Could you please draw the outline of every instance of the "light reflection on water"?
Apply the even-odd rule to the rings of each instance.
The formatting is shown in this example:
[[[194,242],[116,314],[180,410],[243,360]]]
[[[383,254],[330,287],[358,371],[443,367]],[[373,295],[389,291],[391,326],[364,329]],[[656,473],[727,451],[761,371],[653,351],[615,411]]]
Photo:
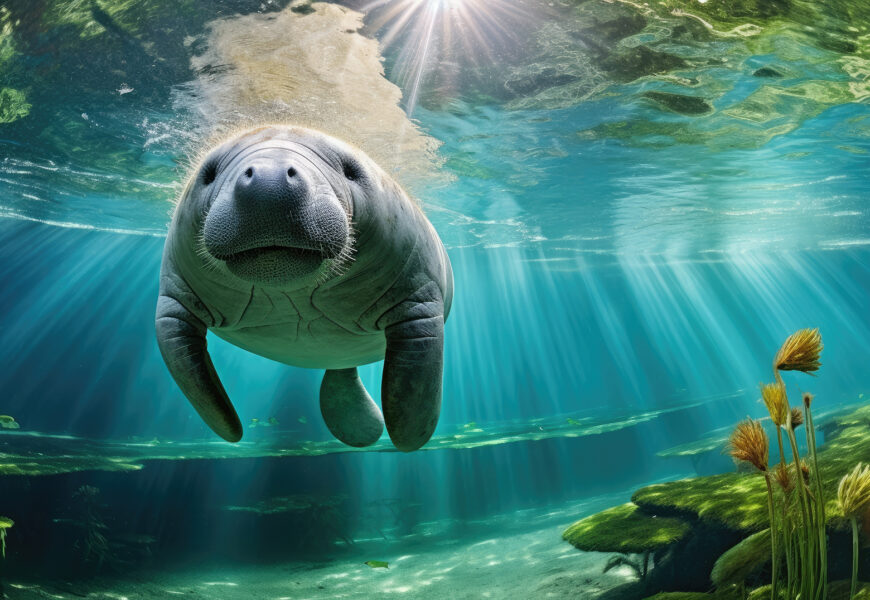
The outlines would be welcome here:
[[[600,70],[588,77],[617,79],[588,98],[552,100],[580,77],[565,61],[598,34],[550,6],[515,6],[506,0],[490,5],[392,2],[348,3],[369,16],[360,32],[361,16],[335,8],[246,15],[195,22],[180,52],[166,54],[165,81],[107,82],[102,97],[92,86],[44,91],[29,116],[6,126],[0,143],[0,216],[112,231],[162,235],[188,166],[213,126],[271,116],[320,125],[361,144],[422,199],[448,247],[540,248],[542,267],[563,268],[578,254],[660,256],[670,260],[723,260],[746,251],[827,250],[868,245],[867,184],[868,114],[862,99],[863,63],[788,28],[721,37],[708,45],[672,43],[689,62],[672,73],[625,82]],[[648,28],[620,41],[620,48],[652,42],[682,17],[643,14]],[[516,94],[519,72],[525,73],[528,102],[480,100],[487,76]],[[677,114],[692,107],[667,106],[674,93],[689,93],[710,103],[708,114]],[[380,37],[388,74],[404,88],[405,99],[383,75],[374,48],[362,34]],[[323,42],[335,56],[301,66],[308,46]],[[576,34],[579,46],[559,48],[550,26]],[[353,96],[352,87],[376,90],[384,102]],[[428,25],[437,20],[430,51],[422,48]],[[276,33],[295,26],[313,39]],[[519,33],[534,38],[533,47],[522,46]],[[349,58],[341,74],[334,71],[344,53]],[[408,111],[413,104],[413,124],[399,109],[398,102]],[[721,65],[705,64],[710,55],[722,57]],[[257,56],[269,74],[256,75]],[[530,65],[520,68],[523,47]],[[600,6],[603,23],[613,16]],[[777,76],[756,76],[765,67]],[[29,79],[39,88],[38,70]]]

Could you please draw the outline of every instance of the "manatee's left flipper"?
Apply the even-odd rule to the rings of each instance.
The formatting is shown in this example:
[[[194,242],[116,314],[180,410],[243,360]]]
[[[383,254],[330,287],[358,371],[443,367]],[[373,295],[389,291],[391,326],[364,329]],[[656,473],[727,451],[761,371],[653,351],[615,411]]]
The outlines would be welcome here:
[[[396,448],[405,452],[413,451],[424,445],[430,438],[436,426],[440,414],[443,364],[443,335],[444,321],[442,296],[438,293],[432,295],[424,301],[405,308],[405,319],[386,327],[386,352],[382,388],[382,407],[388,432]]]
[[[320,389],[320,402],[321,412],[325,423],[333,435],[345,444],[356,447],[364,447],[374,444],[383,434],[384,422],[380,410],[366,390],[360,379],[356,368],[326,370]]]

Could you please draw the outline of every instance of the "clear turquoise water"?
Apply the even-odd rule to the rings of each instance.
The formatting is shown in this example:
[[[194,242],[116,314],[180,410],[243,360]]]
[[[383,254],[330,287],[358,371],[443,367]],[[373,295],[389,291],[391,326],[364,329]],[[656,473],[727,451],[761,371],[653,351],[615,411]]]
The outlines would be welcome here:
[[[453,261],[457,293],[447,330],[444,405],[437,435],[491,434],[493,446],[402,454],[374,453],[296,458],[154,463],[134,475],[80,474],[31,479],[1,476],[0,513],[16,512],[16,564],[31,575],[48,560],[63,564],[65,535],[52,528],[79,484],[99,485],[123,529],[155,535],[165,555],[185,561],[194,553],[207,561],[275,551],[275,543],[260,529],[235,552],[220,545],[246,529],[213,508],[297,492],[350,497],[347,531],[371,535],[367,503],[396,497],[415,509],[409,528],[438,519],[455,519],[457,540],[464,521],[628,490],[653,480],[684,476],[692,465],[656,458],[655,453],[751,415],[762,416],[756,384],[769,378],[770,357],[787,334],[800,327],[820,327],[826,346],[819,378],[798,381],[831,407],[856,400],[867,388],[870,213],[866,22],[842,23],[845,3],[812,35],[803,33],[802,3],[754,37],[701,36],[688,40],[652,19],[634,41],[696,59],[691,65],[626,81],[601,75],[588,38],[571,35],[593,11],[614,9],[591,2],[544,7],[524,3],[515,36],[485,26],[479,39],[459,28],[470,44],[449,44],[448,27],[439,21],[426,60],[418,63],[424,20],[391,39],[388,7],[370,7],[362,34],[382,41],[387,79],[398,85],[419,132],[441,144],[428,167],[437,177],[407,179],[443,240]],[[278,12],[285,3],[214,2],[140,5],[99,2],[15,2],[1,9],[0,87],[26,93],[27,112],[0,124],[0,413],[13,415],[25,431],[128,440],[196,440],[209,435],[168,376],[154,342],[153,321],[162,238],[191,153],[214,125],[205,97],[229,89],[190,61],[215,43],[211,21]],[[214,338],[211,353],[244,422],[275,416],[289,441],[327,440],[315,401],[321,373],[294,369],[245,353]],[[680,409],[611,433],[499,444],[512,428],[528,433],[579,418],[608,422],[659,409]],[[705,114],[676,114],[642,94],[657,90],[704,97],[711,107]],[[541,63],[557,69],[521,93],[494,93]],[[509,3],[497,2],[485,22],[517,23]],[[381,364],[361,368],[364,384],[378,398]],[[821,33],[843,37],[851,26],[854,48],[834,51]],[[765,64],[784,75],[774,79],[752,75]],[[245,434],[254,442],[274,434],[256,427]],[[22,109],[6,96],[0,107]]]

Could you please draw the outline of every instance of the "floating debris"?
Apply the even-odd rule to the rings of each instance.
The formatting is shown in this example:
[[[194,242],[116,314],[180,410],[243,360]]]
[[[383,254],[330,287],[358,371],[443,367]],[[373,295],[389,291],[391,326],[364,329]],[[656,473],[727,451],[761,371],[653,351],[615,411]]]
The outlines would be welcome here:
[[[385,561],[370,560],[363,563],[373,569],[382,568],[389,569],[389,563]]]

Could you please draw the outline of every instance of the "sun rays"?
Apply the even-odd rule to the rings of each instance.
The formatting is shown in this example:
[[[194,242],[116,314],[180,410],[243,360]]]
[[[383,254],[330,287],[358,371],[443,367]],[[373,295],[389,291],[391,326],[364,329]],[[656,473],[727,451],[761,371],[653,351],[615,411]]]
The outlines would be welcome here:
[[[419,102],[422,90],[428,76],[438,71],[440,87],[455,87],[456,80],[461,76],[459,64],[482,68],[497,62],[499,49],[518,42],[517,25],[534,18],[531,12],[509,0],[374,0],[359,9],[365,14],[368,25],[377,33],[383,50],[395,49],[394,72],[389,77],[403,89],[406,112],[411,116]]]

